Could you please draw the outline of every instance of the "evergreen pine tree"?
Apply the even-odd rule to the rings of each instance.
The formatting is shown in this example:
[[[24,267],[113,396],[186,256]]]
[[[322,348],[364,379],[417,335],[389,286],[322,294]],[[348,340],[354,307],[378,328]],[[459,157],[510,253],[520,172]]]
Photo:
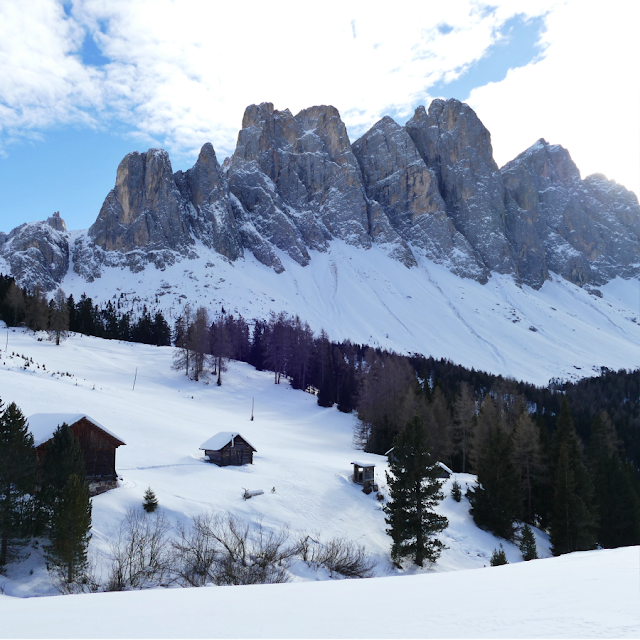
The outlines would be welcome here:
[[[149,487],[144,494],[144,498],[143,507],[146,512],[151,513],[157,510],[158,505],[158,501],[153,490]]]
[[[508,540],[513,539],[515,531],[515,522],[520,518],[522,506],[522,495],[519,475],[512,462],[511,444],[509,439],[497,424],[492,430],[477,460],[477,485],[467,492],[471,505],[470,512],[478,526]]]
[[[23,539],[28,536],[28,523],[26,517],[28,498],[34,489],[36,457],[32,435],[29,431],[25,418],[20,409],[12,402],[5,410],[0,400],[0,568],[7,564],[9,547],[12,541]]]
[[[595,509],[593,505],[593,485],[583,459],[582,446],[576,433],[566,399],[563,398],[560,416],[557,421],[557,427],[552,446],[552,464],[554,496],[550,527],[550,538],[554,556],[578,550],[586,550],[594,548],[596,541],[596,526]]]
[[[47,561],[62,572],[67,583],[73,582],[85,572],[87,565],[87,553],[90,537],[92,504],[90,500],[87,486],[83,479],[74,474],[69,477],[55,505],[51,522],[50,543],[44,550]]]
[[[435,562],[445,546],[435,536],[449,525],[446,517],[434,513],[433,508],[442,500],[441,485],[437,478],[438,470],[430,454],[428,446],[428,436],[422,420],[418,415],[406,423],[405,429],[398,434],[394,441],[394,456],[389,465],[390,470],[387,474],[391,500],[384,508],[386,515],[385,521],[389,526],[387,532],[393,540],[391,557],[396,562],[405,557],[411,557],[418,566],[423,566],[424,561]]]
[[[639,535],[640,525],[640,500],[633,487],[625,467],[620,461],[615,443],[617,439],[614,427],[610,426],[611,433],[607,433],[605,422],[600,414],[596,414],[591,425],[591,433],[587,455],[587,463],[594,485],[594,499],[598,517],[597,524],[597,541],[602,547],[611,548],[640,543]]]
[[[506,554],[501,544],[499,549],[494,549],[493,553],[490,560],[490,566],[497,566],[509,564],[507,559]]]
[[[70,477],[75,474],[83,483],[85,479],[85,468],[83,456],[79,442],[68,425],[64,423],[57,428],[48,444],[42,468],[41,489],[38,496],[41,508],[41,520],[37,528],[41,529],[43,525],[50,524],[56,503],[60,500]]]
[[[536,544],[532,529],[530,528],[528,524],[525,524],[521,533],[521,539],[519,544],[519,548],[525,561],[533,560],[538,558]]]
[[[451,495],[453,499],[457,502],[460,502],[462,497],[461,488],[460,484],[456,481],[454,481],[452,485],[451,491]]]

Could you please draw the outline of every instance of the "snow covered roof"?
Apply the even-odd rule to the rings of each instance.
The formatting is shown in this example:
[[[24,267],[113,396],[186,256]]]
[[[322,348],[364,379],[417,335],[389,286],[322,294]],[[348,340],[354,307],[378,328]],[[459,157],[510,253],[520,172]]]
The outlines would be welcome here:
[[[85,418],[90,422],[110,436],[125,444],[121,438],[111,431],[86,414],[76,413],[39,413],[29,416],[27,420],[30,430],[34,437],[34,445],[37,447],[51,439],[56,429],[64,423],[70,426],[74,424],[83,418]]]
[[[451,475],[453,474],[453,471],[444,464],[442,462],[438,461],[436,464],[440,466],[440,467]]]
[[[377,466],[375,464],[370,462],[365,462],[367,463],[354,461],[350,464],[353,464],[362,467],[373,467]]]
[[[248,440],[236,432],[220,432],[215,435],[200,445],[199,449],[204,450],[211,450],[216,451],[221,449],[230,442],[237,436],[239,436],[252,448],[257,451],[248,441]]]

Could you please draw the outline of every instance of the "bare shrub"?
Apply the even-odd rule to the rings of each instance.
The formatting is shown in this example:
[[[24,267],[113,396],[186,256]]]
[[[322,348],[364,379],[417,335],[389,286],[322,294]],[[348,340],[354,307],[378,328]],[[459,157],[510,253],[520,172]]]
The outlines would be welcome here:
[[[178,527],[179,538],[172,544],[177,556],[176,571],[182,586],[201,586],[208,583],[219,585],[233,585],[289,582],[288,569],[298,547],[288,544],[290,534],[286,528],[279,531],[267,531],[261,524],[252,529],[249,524],[231,515],[224,517],[209,514],[194,517],[190,528]]]
[[[336,538],[324,543],[318,542],[307,536],[299,542],[299,552],[305,562],[310,566],[321,566],[329,570],[332,577],[337,574],[347,578],[368,578],[372,576],[372,572],[376,562],[369,557],[364,546],[354,544],[344,538]]]
[[[163,513],[149,514],[130,508],[121,524],[117,538],[110,543],[111,559],[111,568],[106,587],[106,591],[117,591],[158,586],[170,573],[172,557],[169,536],[170,525]]]
[[[216,563],[216,558],[219,552],[217,543],[211,532],[216,517],[211,514],[193,517],[190,529],[186,527],[180,522],[177,526],[178,538],[171,543],[176,557],[176,564],[174,568],[178,577],[178,581],[184,586],[201,586],[214,581],[214,573],[213,569]]]

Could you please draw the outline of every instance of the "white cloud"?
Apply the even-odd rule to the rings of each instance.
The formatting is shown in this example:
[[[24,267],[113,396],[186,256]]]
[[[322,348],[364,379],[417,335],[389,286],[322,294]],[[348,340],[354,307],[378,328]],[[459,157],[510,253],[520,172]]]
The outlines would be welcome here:
[[[5,140],[61,123],[80,122],[88,125],[95,122],[91,112],[101,106],[100,73],[94,69],[85,67],[75,53],[83,42],[84,32],[76,22],[65,19],[64,11],[59,4],[50,0],[34,0],[28,3],[4,0],[0,6],[0,132]]]
[[[245,106],[266,100],[295,112],[315,104],[335,104],[355,139],[383,115],[409,116],[417,104],[429,102],[428,87],[441,79],[451,80],[468,70],[500,37],[498,28],[514,15],[539,16],[548,12],[547,56],[536,64],[510,71],[505,81],[474,90],[469,101],[492,133],[497,160],[504,163],[542,136],[567,146],[584,173],[600,170],[636,189],[638,173],[638,106],[637,58],[631,59],[633,26],[627,3],[608,2],[606,8],[592,9],[573,0],[558,6],[558,0],[507,0],[489,12],[486,4],[471,0],[451,2],[341,2],[215,3],[199,0],[74,0],[67,17],[60,3],[53,0],[2,0],[0,7],[0,131],[4,137],[35,135],[51,126],[76,122],[105,127],[123,124],[137,140],[165,146],[175,156],[193,156],[204,142],[212,141],[221,158],[233,151]],[[99,69],[82,64],[80,50],[88,31],[110,62]]]
[[[508,2],[492,13],[473,0],[452,3],[402,2],[394,4],[347,2],[212,3],[200,0],[75,0],[68,18],[58,2],[40,0],[36,12],[24,2],[4,0],[2,8],[0,40],[5,72],[0,77],[0,126],[22,133],[70,121],[107,122],[114,118],[127,124],[138,137],[160,141],[173,152],[191,152],[210,139],[222,155],[232,152],[244,108],[253,102],[272,101],[277,108],[296,111],[315,104],[333,104],[339,108],[353,135],[361,133],[388,112],[406,114],[426,93],[426,86],[440,79],[453,77],[484,54],[497,37],[497,27],[517,12],[530,11],[531,2]],[[89,31],[111,62],[99,69],[82,65],[79,54],[85,31]],[[444,35],[436,28],[445,23],[454,29]],[[539,0],[538,13],[550,4]]]
[[[583,177],[596,172],[603,173],[640,195],[640,52],[640,41],[637,34],[640,12],[638,4],[617,0],[610,0],[606,3],[588,3],[571,0],[548,16],[545,38],[546,48],[544,60],[526,67],[510,70],[505,80],[475,89],[468,100],[491,133],[496,159],[500,165],[511,159],[542,137],[551,143],[563,145],[569,150]]]

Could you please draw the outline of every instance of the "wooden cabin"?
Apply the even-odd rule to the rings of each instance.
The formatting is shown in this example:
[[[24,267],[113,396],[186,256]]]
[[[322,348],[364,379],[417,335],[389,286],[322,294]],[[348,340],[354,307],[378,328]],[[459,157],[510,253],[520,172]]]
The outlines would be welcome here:
[[[453,473],[444,463],[437,461],[436,465],[438,468],[437,479],[446,479],[450,478]],[[389,462],[395,459],[393,452],[395,448],[392,448],[385,453]]]
[[[119,437],[92,418],[85,414],[45,413],[31,415],[28,419],[29,428],[34,437],[34,444],[36,448],[37,466],[41,468],[47,453],[47,448],[56,429],[63,424],[68,424],[78,441],[83,454],[86,477],[90,494],[95,495],[116,487],[118,478],[115,466],[116,448],[126,444]]]
[[[220,432],[202,444],[199,448],[204,451],[204,458],[206,462],[214,463],[219,466],[239,466],[247,464],[253,464],[253,453],[257,451],[249,442],[238,433],[234,432]]]
[[[453,473],[453,471],[441,462],[438,461],[436,464],[439,468],[439,472],[437,477],[440,479],[446,479],[450,478]]]
[[[353,473],[353,479],[354,483],[362,485],[364,493],[370,493],[372,490],[377,492],[377,486],[374,480],[374,473],[375,465],[371,463],[356,462],[352,462],[354,470]]]

